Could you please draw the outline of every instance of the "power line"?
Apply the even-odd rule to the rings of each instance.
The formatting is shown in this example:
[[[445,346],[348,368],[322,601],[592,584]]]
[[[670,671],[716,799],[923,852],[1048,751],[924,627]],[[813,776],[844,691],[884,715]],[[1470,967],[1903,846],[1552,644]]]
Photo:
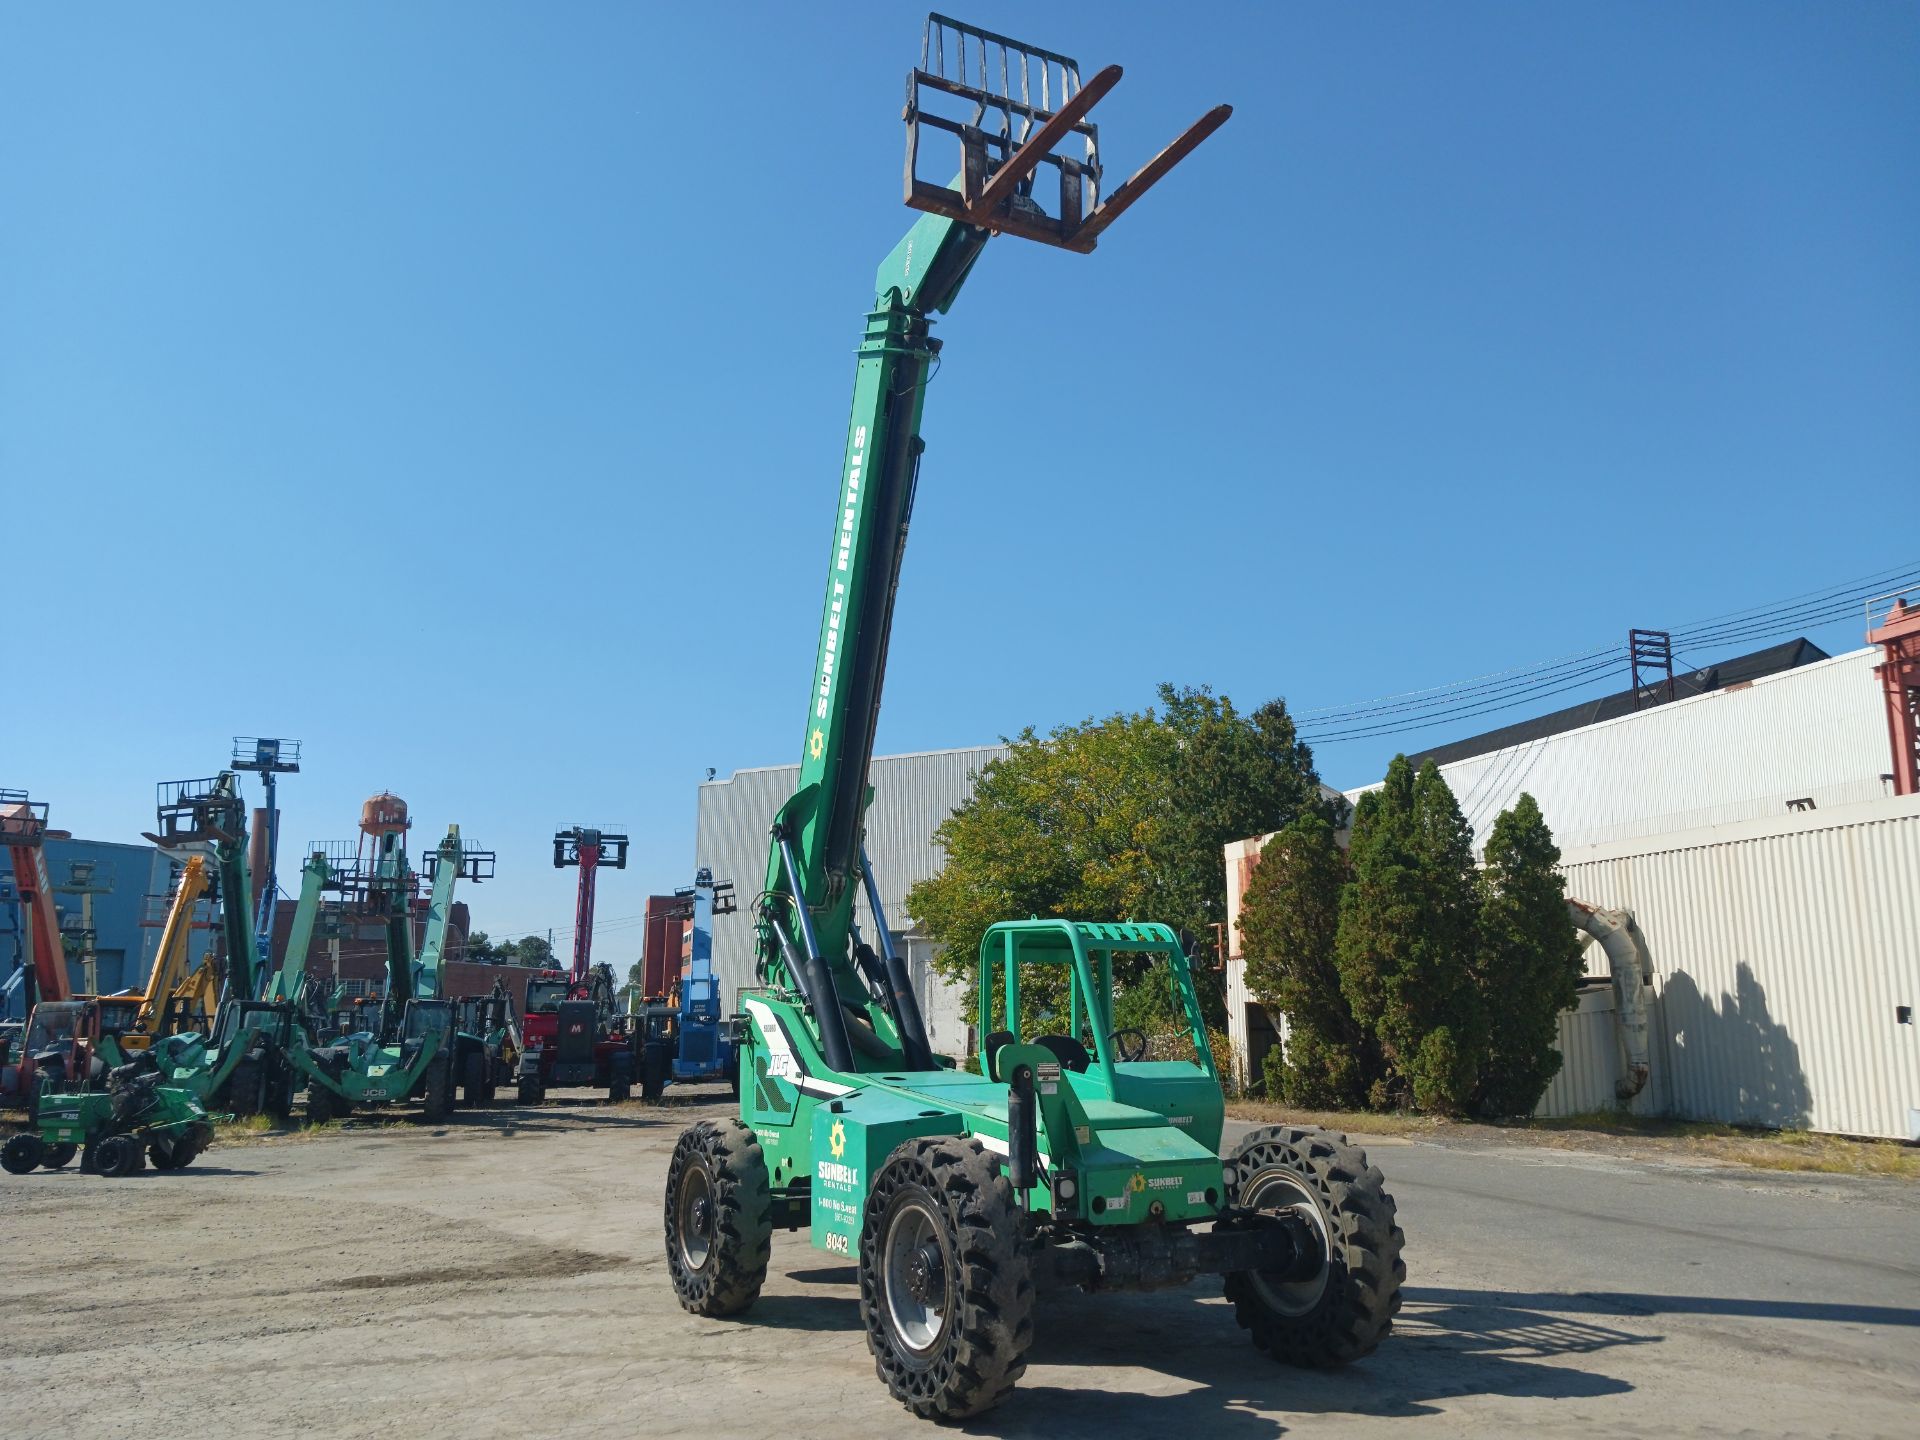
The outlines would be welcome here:
[[[1619,646],[1608,646],[1421,690],[1400,692],[1373,700],[1300,712],[1300,739],[1315,745],[1422,730],[1585,688],[1622,671]],[[1920,568],[1911,562],[1789,598],[1697,621],[1670,631],[1673,639],[1695,647],[1769,638],[1794,629],[1815,627],[1841,618],[1876,594],[1920,582]]]

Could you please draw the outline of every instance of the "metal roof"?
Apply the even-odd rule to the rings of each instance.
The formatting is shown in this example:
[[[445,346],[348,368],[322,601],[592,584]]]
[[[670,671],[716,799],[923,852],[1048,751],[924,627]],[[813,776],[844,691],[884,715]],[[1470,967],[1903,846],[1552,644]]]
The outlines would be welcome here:
[[[1673,703],[1660,697],[1664,682],[1628,689],[1409,755],[1416,767],[1429,757],[1442,765],[1504,749],[1520,743],[1622,717],[1660,703]],[[1675,699],[1701,695],[1830,658],[1824,650],[1801,638],[1674,676]]]
[[[1867,647],[1570,729],[1548,729],[1484,753],[1440,764],[1481,845],[1495,818],[1524,792],[1534,794],[1562,849],[1781,814],[1796,802],[1816,809],[1883,797],[1890,760],[1883,706],[1874,672],[1879,649]],[[1377,785],[1347,792],[1352,799]]]

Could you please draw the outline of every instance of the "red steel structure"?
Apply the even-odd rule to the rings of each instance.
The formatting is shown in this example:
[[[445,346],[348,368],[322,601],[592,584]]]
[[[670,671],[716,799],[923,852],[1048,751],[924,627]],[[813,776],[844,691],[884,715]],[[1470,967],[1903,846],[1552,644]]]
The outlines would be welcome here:
[[[1883,660],[1875,669],[1882,683],[1892,756],[1892,776],[1896,795],[1920,794],[1920,595],[1910,593],[1883,598],[1889,603],[1878,624],[1868,632],[1868,641],[1881,647]]]

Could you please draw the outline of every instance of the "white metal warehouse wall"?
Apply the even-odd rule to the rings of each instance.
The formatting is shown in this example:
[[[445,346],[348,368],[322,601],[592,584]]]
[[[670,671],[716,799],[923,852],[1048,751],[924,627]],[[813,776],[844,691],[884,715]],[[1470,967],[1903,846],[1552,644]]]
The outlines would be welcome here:
[[[1569,894],[1589,903],[1631,910],[1651,952],[1656,973],[1652,1033],[1653,1080],[1644,1108],[1667,1107],[1678,1116],[1897,1138],[1920,1138],[1920,1024],[1900,1022],[1898,1007],[1920,1006],[1920,797],[1904,797],[1572,850],[1563,859]],[[1589,1089],[1602,1078],[1569,1075],[1569,1083]],[[1611,1065],[1613,1057],[1596,1047],[1593,1066]]]
[[[1495,818],[1525,791],[1534,795],[1563,849],[1779,814],[1790,799],[1812,798],[1822,809],[1881,798],[1888,792],[1880,777],[1890,768],[1885,712],[1873,668],[1881,652],[1871,646],[1723,690],[1691,697],[1446,765],[1443,772],[1482,844]]]
[[[904,898],[913,884],[938,872],[945,858],[932,839],[934,828],[971,795],[978,770],[1008,752],[1003,745],[876,757],[869,776],[876,795],[869,809],[867,844],[887,917],[908,963],[935,1049],[952,1054],[965,1053],[966,1027],[958,989],[945,984],[930,970],[931,945],[912,934]],[[727,779],[702,783],[698,795],[696,865],[710,868],[717,879],[734,881],[740,909],[735,914],[715,918],[714,954],[725,1003],[730,1006],[738,989],[755,985],[751,901],[765,882],[771,821],[798,785],[798,765],[739,770]],[[863,899],[858,910],[867,925]]]

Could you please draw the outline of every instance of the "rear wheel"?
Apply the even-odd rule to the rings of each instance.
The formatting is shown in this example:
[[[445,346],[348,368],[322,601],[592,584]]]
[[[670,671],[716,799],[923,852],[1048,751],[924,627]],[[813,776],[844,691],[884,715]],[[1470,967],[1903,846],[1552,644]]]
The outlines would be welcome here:
[[[139,1142],[129,1135],[111,1135],[100,1142],[96,1149],[95,1166],[100,1175],[116,1178],[126,1177],[134,1173],[144,1162],[144,1156]]]
[[[424,1117],[429,1124],[445,1123],[450,1113],[453,1100],[452,1068],[451,1057],[437,1058],[429,1065],[423,1088]]]
[[[611,1067],[611,1081],[609,1089],[609,1100],[613,1103],[625,1102],[631,1098],[633,1076],[630,1056],[624,1054],[614,1057]]]
[[[751,1129],[732,1119],[700,1122],[681,1133],[670,1164],[665,1201],[665,1239],[671,1279],[681,1306],[693,1314],[712,1317],[740,1314],[756,1301],[766,1276],[771,1247],[772,1199],[764,1152]]]
[[[44,1146],[40,1162],[43,1167],[49,1169],[63,1168],[73,1160],[78,1151],[78,1147],[71,1143]]]
[[[1003,1402],[1024,1372],[1033,1330],[1034,1289],[1027,1260],[1019,1251],[1020,1218],[1010,1183],[976,1142],[950,1137],[909,1140],[893,1152],[875,1180],[866,1203],[859,1247],[860,1307],[876,1369],[892,1395],[920,1418],[953,1421],[977,1415]]]
[[[537,1079],[522,1078],[517,1084],[517,1102],[522,1105],[537,1106],[544,1100],[544,1089]]]
[[[26,1175],[43,1163],[45,1149],[39,1137],[31,1132],[17,1134],[9,1138],[0,1149],[0,1168],[13,1175]]]
[[[1253,1271],[1234,1272],[1225,1278],[1225,1295],[1234,1304],[1237,1323],[1249,1331],[1257,1347],[1285,1363],[1327,1370],[1369,1355],[1389,1332],[1401,1304],[1404,1238],[1382,1175],[1346,1137],[1318,1129],[1275,1127],[1254,1131],[1243,1140],[1228,1161],[1227,1189],[1230,1202],[1259,1211],[1295,1211],[1319,1234],[1327,1256],[1316,1276],[1284,1282]]]

